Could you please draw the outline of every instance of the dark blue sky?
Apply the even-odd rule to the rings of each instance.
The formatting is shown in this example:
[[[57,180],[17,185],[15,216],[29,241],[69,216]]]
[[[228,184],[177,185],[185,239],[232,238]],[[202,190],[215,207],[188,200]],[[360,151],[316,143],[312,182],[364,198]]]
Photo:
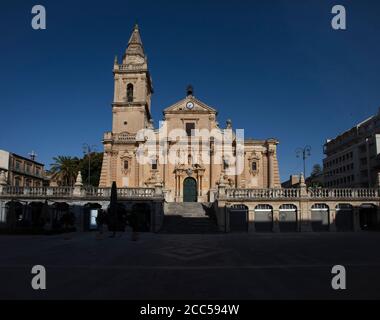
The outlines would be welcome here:
[[[312,146],[312,155],[308,162],[308,173],[313,163],[321,163],[323,156],[322,147],[326,138],[333,137],[376,112],[380,104],[380,0],[340,1],[316,0],[206,1],[202,0],[182,1],[163,0],[153,1],[7,1],[1,2],[0,41],[0,148],[25,155],[33,149],[39,154],[38,160],[49,165],[55,155],[81,155],[83,142],[97,145],[100,151],[103,132],[111,129],[111,105],[113,94],[112,66],[115,53],[121,56],[125,49],[134,23],[138,21],[153,80],[155,91],[152,108],[156,126],[162,117],[162,109],[184,97],[186,84],[193,84],[196,97],[219,110],[219,122],[223,127],[227,118],[232,118],[234,128],[244,128],[246,137],[261,138],[279,138],[278,156],[282,180],[302,171],[302,161],[295,157],[295,148],[308,144]],[[31,28],[31,7],[36,4],[44,4],[47,11],[47,30],[37,32]],[[344,4],[347,11],[347,31],[334,31],[331,27],[331,7],[336,4]]]

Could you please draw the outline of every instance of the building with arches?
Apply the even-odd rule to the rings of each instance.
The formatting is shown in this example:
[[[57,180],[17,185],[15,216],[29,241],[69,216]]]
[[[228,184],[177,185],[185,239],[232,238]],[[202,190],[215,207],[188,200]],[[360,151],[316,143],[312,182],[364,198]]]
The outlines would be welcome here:
[[[275,139],[257,140],[244,138],[241,130],[233,130],[231,120],[227,121],[225,128],[220,128],[217,119],[217,110],[195,97],[193,88],[189,86],[183,99],[163,109],[163,119],[158,128],[154,128],[151,112],[151,98],[154,91],[151,77],[138,26],[135,25],[127,47],[120,64],[116,56],[113,67],[114,79],[114,97],[112,107],[112,131],[104,134],[104,155],[99,187],[110,187],[115,180],[118,187],[154,187],[162,184],[166,202],[213,202],[219,182],[223,181],[233,188],[271,188],[280,187],[280,181],[276,149],[279,142]]]

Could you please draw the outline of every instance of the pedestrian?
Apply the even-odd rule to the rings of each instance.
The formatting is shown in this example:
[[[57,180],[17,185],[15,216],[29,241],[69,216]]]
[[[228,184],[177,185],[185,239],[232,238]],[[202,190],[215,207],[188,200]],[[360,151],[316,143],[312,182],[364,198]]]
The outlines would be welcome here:
[[[97,228],[98,232],[97,237],[97,239],[102,239],[104,225],[105,223],[105,214],[104,210],[100,209],[98,210],[98,214],[96,218]]]

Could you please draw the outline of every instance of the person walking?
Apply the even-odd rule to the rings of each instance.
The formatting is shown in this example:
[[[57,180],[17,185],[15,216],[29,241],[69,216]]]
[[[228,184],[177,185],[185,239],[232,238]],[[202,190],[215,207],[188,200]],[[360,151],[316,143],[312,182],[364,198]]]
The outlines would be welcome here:
[[[105,213],[103,209],[99,209],[98,212],[98,214],[96,218],[97,228],[98,232],[97,237],[97,239],[102,239],[103,234],[103,230],[105,222]]]

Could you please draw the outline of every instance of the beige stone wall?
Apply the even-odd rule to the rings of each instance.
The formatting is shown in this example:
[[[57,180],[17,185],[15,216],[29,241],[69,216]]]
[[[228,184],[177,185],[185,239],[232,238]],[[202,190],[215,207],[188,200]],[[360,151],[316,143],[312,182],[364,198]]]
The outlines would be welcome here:
[[[213,142],[206,138],[206,144],[212,151],[210,156],[211,163],[202,161],[202,159],[189,161],[187,155],[182,163],[175,164],[158,162],[157,169],[153,170],[151,164],[139,164],[136,158],[136,152],[140,143],[145,144],[132,136],[142,129],[151,128],[150,111],[151,95],[153,91],[146,58],[143,52],[139,31],[135,27],[121,65],[115,59],[114,68],[114,80],[115,84],[114,95],[112,133],[106,133],[103,141],[105,150],[100,181],[100,187],[109,187],[114,180],[119,187],[153,187],[157,183],[163,183],[167,201],[183,201],[183,182],[186,177],[191,176],[196,179],[198,186],[198,201],[208,201],[210,197],[210,190],[216,190],[219,180],[223,179],[230,187],[255,188],[280,187],[280,181],[276,151],[277,141],[273,139],[265,140],[249,140],[245,141],[244,160],[244,169],[241,175],[232,174],[228,175],[224,170],[223,159],[219,158],[220,162],[216,161],[220,146],[216,143],[217,137]],[[164,109],[164,119],[168,133],[169,149],[177,148],[181,141],[188,141],[187,135],[181,138],[172,132],[180,128],[185,132],[187,123],[193,123],[196,130],[214,131],[218,136],[222,137],[223,133],[217,122],[217,110],[194,97],[191,91],[184,99]],[[133,85],[133,101],[128,101],[127,92],[128,83]],[[186,145],[185,150],[195,156],[199,156]],[[252,168],[252,162],[256,162],[256,168]],[[232,125],[229,121],[227,127],[232,129]],[[128,160],[128,168],[123,164]]]

